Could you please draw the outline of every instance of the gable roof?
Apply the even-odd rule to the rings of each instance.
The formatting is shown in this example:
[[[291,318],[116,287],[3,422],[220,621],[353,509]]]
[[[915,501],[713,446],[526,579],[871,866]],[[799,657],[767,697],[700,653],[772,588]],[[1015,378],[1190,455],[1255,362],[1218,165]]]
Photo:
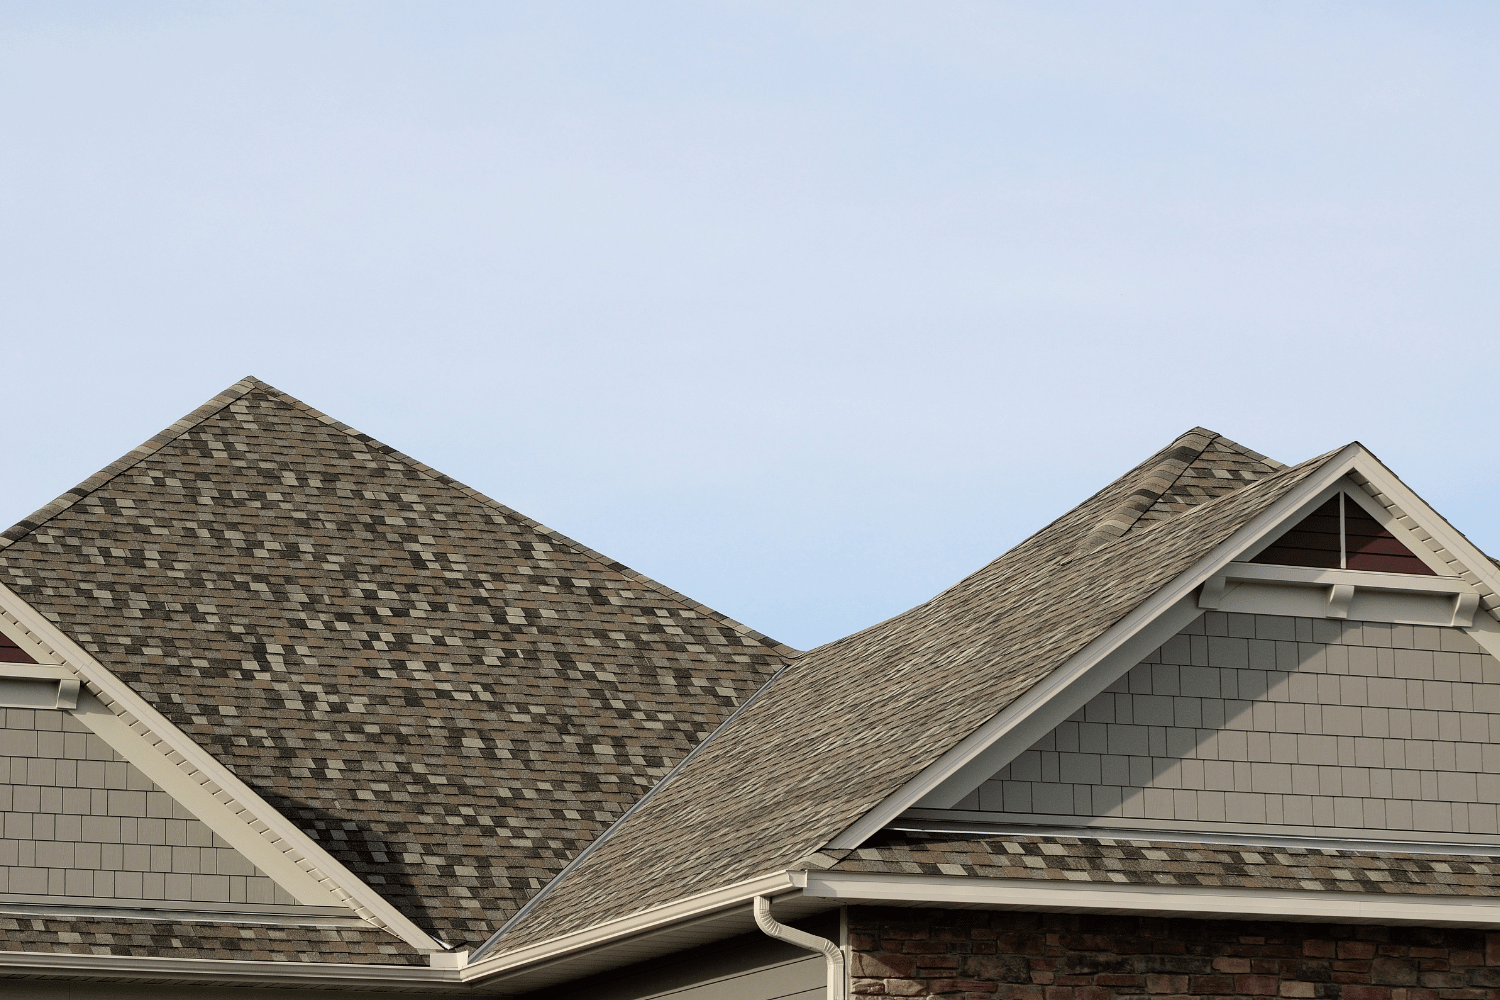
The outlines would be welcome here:
[[[246,379],[0,536],[0,579],[327,850],[424,928],[453,943],[482,937],[507,917],[796,652],[587,549],[255,379]]]
[[[1201,429],[1194,429],[1087,501],[965,580],[917,608],[805,655],[604,840],[589,859],[546,891],[494,944],[504,953],[625,915],[799,864],[1146,600],[1322,467],[1335,452],[1286,469]],[[1144,513],[1169,493],[1182,511],[1139,527],[1120,512]],[[1239,488],[1216,494],[1197,480],[1238,481]],[[1199,470],[1178,493],[1170,493],[1189,468]],[[1098,539],[1100,526],[1108,526],[1114,538]]]

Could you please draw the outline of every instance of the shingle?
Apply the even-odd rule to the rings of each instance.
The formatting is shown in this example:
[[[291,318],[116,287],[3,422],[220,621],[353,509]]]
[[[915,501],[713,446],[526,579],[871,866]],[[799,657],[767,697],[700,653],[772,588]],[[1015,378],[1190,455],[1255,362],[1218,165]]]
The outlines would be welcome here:
[[[1500,860],[1492,856],[1381,852],[1286,847],[1246,846],[1047,836],[989,836],[887,831],[866,845],[822,867],[839,872],[940,874],[938,866],[950,866],[942,873],[1000,879],[1091,881],[1148,885],[1209,886],[1319,892],[1369,892],[1397,895],[1450,896],[1500,896]]]
[[[865,631],[812,651],[799,659],[671,781],[665,784],[498,940],[503,952],[706,890],[787,868],[817,850],[1209,551],[1316,471],[1331,455],[1259,477],[1247,467],[1238,488],[1091,549],[1078,543],[1111,511],[1118,510],[1182,443],[1181,439],[996,561],[925,604]]]
[[[428,957],[394,936],[377,928],[292,926],[177,920],[142,921],[91,917],[55,918],[0,914],[0,933],[10,950],[67,954],[187,958],[252,961],[341,963],[426,966]]]
[[[0,578],[338,859],[425,928],[450,942],[483,939],[795,653],[540,525],[254,379],[247,379],[3,535]]]

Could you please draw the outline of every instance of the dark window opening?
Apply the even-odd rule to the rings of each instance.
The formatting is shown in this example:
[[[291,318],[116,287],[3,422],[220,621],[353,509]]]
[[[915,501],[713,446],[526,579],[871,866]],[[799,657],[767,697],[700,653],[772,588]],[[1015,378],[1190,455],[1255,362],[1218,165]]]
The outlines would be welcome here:
[[[1437,575],[1356,502],[1340,492],[1250,561],[1255,563],[1429,575]]]

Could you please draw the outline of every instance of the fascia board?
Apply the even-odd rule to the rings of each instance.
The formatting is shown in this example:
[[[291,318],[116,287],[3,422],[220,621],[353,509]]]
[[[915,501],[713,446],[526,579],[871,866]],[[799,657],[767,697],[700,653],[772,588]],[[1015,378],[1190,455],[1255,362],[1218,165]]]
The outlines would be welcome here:
[[[152,707],[147,701],[10,589],[0,583],[0,607],[52,649],[127,728],[154,745],[159,754],[217,802],[242,816],[246,826],[295,863],[303,872],[327,884],[333,894],[367,920],[390,931],[417,950],[439,952],[449,950],[362,881],[259,796],[226,767]]]
[[[1369,455],[1362,446],[1354,442],[1337,452],[1318,470],[1163,587],[1089,645],[1034,686],[825,845],[828,850],[853,850],[897,817],[936,790],[1007,732],[1013,729],[1179,603],[1232,560],[1313,501],[1354,468],[1361,455]]]
[[[1500,598],[1500,568],[1372,454],[1364,452],[1353,471],[1369,484],[1361,489],[1367,493],[1372,490],[1388,499],[1428,540],[1417,538],[1415,543],[1408,546],[1438,572],[1453,574],[1454,565],[1441,565],[1440,560],[1445,553],[1462,572],[1461,577],[1475,586],[1480,595],[1478,607],[1485,610],[1472,618],[1465,631],[1493,656],[1500,657],[1500,622],[1495,613]],[[1377,518],[1386,527],[1399,535],[1412,532],[1392,511],[1381,507],[1377,497],[1360,497],[1367,509],[1378,508]],[[1441,551],[1431,552],[1433,544]]]
[[[772,895],[794,889],[792,874],[779,871],[732,885],[638,912],[579,931],[499,954],[466,967],[463,971],[465,982],[516,973],[528,967],[555,960],[569,954],[594,948],[625,938],[641,935],[668,925],[681,923],[750,902],[758,895]]]
[[[1372,454],[1362,449],[1354,468],[1382,493],[1388,497],[1420,528],[1434,539],[1442,549],[1452,554],[1458,561],[1461,567],[1471,573],[1491,591],[1491,601],[1500,593],[1500,568],[1460,532],[1449,523]],[[1450,575],[1452,570],[1442,570]]]
[[[1190,915],[1195,917],[1269,919],[1482,927],[1500,927],[1500,897],[1442,897],[1356,892],[1241,889],[1225,887],[1160,886],[1041,880],[1018,880],[963,876],[912,876],[896,874],[821,871],[805,873],[804,895],[850,902],[950,905],[991,908],[1067,911],[1100,911],[1117,914]]]
[[[9,974],[24,973],[126,980],[149,979],[158,982],[179,982],[230,983],[240,986],[260,985],[285,988],[297,985],[372,989],[408,986],[440,987],[462,985],[459,970],[433,969],[429,967],[342,963],[264,962],[236,960],[192,959],[151,956],[120,956],[0,951],[0,969]]]

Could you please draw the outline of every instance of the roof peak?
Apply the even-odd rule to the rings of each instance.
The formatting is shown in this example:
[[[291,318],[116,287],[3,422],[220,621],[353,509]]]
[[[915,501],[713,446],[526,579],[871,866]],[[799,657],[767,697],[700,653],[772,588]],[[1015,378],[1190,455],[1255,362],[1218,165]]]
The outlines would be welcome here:
[[[764,644],[782,656],[800,656],[801,652],[747,626],[515,510],[285,392],[256,377],[247,375],[140,445],[0,534],[0,551],[14,544],[146,459],[256,389],[273,396],[322,423],[347,434],[416,470],[419,474],[452,488],[650,589],[676,603],[723,624],[739,634]]]
[[[1171,518],[1188,509],[1238,489],[1287,467],[1205,427],[1197,426],[1180,435],[1157,455],[1156,461],[1145,466],[1128,494],[1093,527],[1078,545],[1078,553],[1088,552],[1119,538],[1135,528]]]

